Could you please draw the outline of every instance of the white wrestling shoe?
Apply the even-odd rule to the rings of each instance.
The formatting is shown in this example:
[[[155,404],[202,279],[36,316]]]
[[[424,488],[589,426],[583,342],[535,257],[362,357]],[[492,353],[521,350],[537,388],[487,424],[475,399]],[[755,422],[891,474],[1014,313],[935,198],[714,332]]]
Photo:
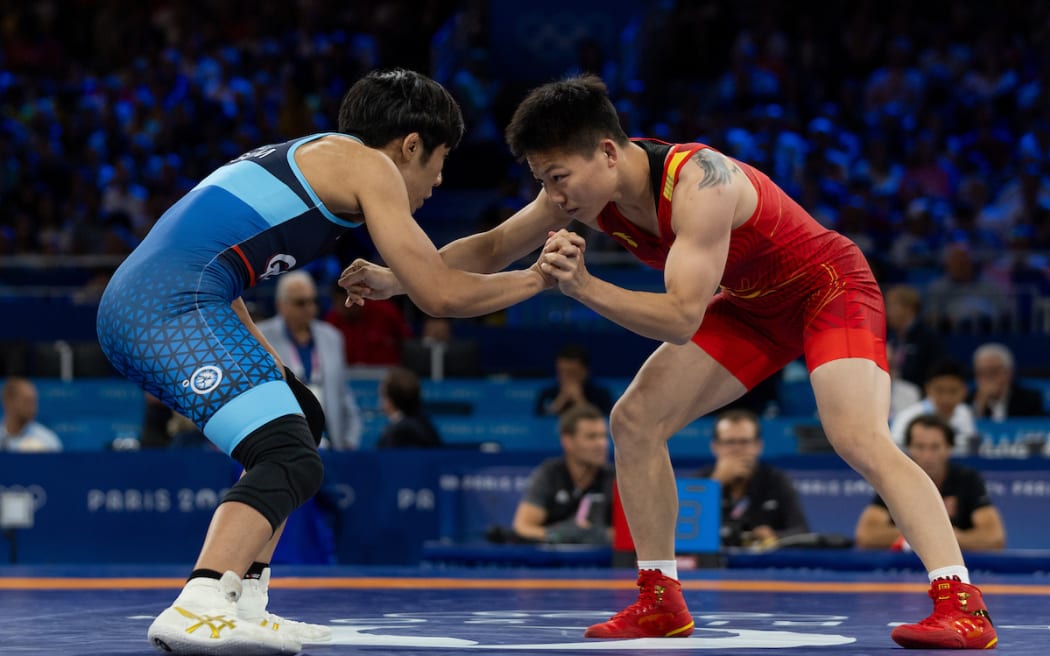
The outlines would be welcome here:
[[[166,653],[211,656],[291,656],[301,651],[301,644],[295,633],[278,626],[262,626],[239,617],[237,603],[242,593],[241,578],[229,570],[220,579],[196,578],[188,582],[173,604],[156,618],[148,630],[148,638],[155,648]]]
[[[272,626],[288,630],[302,643],[318,643],[330,641],[332,636],[330,628],[326,626],[287,619],[267,611],[269,586],[271,570],[268,566],[263,571],[259,579],[242,579],[243,592],[237,604],[237,614],[240,619],[252,622],[265,628]]]

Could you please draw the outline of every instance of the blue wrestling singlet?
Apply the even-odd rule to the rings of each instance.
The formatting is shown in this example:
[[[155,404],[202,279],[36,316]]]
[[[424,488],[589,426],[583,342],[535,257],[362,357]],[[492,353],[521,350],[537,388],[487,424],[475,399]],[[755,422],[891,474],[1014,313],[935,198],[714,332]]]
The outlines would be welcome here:
[[[217,169],[165,212],[144,240],[117,269],[100,302],[97,324],[98,340],[114,368],[199,426],[213,443],[229,455],[245,436],[276,417],[302,412],[273,358],[251,334],[230,306],[245,288],[306,263],[319,255],[323,248],[355,224],[336,217],[321,202],[295,163],[294,154],[300,145],[333,133],[324,133],[255,149]]]

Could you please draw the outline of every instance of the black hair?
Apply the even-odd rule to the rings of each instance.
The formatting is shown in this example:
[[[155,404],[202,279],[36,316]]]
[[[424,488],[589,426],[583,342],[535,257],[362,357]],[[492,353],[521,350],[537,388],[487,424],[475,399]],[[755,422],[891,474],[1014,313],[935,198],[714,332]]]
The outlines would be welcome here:
[[[513,154],[520,159],[533,152],[563,151],[589,157],[597,147],[599,141],[608,137],[621,145],[626,145],[629,140],[620,123],[617,111],[608,96],[607,87],[598,76],[586,74],[546,84],[530,91],[515,111],[505,133],[506,140]]]
[[[569,344],[562,347],[556,355],[556,359],[577,361],[589,368],[589,354],[585,348],[577,344]]]
[[[463,117],[459,106],[446,89],[434,80],[416,72],[399,68],[371,72],[356,82],[344,96],[339,112],[338,131],[359,137],[366,146],[380,148],[413,132],[419,132],[423,142],[424,162],[440,144],[453,148],[459,144],[465,129]]]
[[[744,421],[751,422],[755,427],[755,439],[761,441],[761,423],[757,414],[752,411],[745,408],[730,408],[719,413],[716,417],[713,426],[713,432],[712,439],[717,442],[719,438],[717,430],[717,425],[724,420],[733,423]]]
[[[955,447],[955,431],[950,424],[943,419],[936,415],[930,414],[924,414],[916,417],[908,423],[905,433],[904,443],[906,447],[911,445],[912,438],[912,429],[917,425],[929,428],[936,428],[941,430],[946,440],[949,447]]]
[[[955,377],[965,382],[967,379],[967,371],[964,365],[956,360],[949,358],[945,358],[936,361],[927,370],[924,382],[928,382],[935,378],[946,376]]]
[[[404,367],[392,367],[388,371],[382,383],[383,387],[383,392],[397,410],[408,416],[417,417],[423,414],[423,407],[420,380],[414,372]]]
[[[604,419],[604,416],[600,410],[591,404],[585,403],[577,403],[562,412],[559,416],[558,427],[560,435],[575,435],[579,421]]]

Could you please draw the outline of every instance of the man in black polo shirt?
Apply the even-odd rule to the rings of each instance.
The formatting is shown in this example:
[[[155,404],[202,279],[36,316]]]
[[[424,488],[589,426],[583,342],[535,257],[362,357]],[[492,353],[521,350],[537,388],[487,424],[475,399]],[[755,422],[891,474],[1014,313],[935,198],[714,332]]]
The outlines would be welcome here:
[[[564,453],[563,457],[548,459],[532,472],[525,493],[515,512],[513,528],[518,537],[531,541],[555,543],[606,544],[610,542],[612,490],[615,478],[613,468],[608,462],[609,442],[607,423],[604,415],[596,407],[578,403],[564,412],[559,419],[560,439]]]
[[[716,418],[711,448],[716,460],[714,464],[700,470],[697,476],[718,480],[722,489],[722,511],[721,534],[723,546],[767,546],[788,535],[808,532],[808,525],[797,494],[791,481],[784,472],[760,461],[762,446],[759,420],[755,414],[745,409],[732,409],[721,412]]]
[[[909,454],[931,478],[941,494],[960,546],[964,550],[982,551],[999,550],[1005,547],[1005,532],[1000,514],[992,504],[982,477],[977,471],[950,460],[955,440],[954,429],[940,417],[928,414],[918,416],[909,423],[905,435],[905,448]],[[873,549],[888,548],[911,550],[897,529],[882,499],[876,495],[860,516],[855,530],[857,547]]]

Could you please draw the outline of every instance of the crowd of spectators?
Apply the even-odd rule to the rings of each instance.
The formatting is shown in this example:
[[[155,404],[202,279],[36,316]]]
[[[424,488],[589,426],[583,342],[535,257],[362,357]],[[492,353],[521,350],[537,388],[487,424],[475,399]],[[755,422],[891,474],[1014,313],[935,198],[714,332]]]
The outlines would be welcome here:
[[[1049,261],[1041,252],[1050,248],[1050,8],[1041,3],[883,3],[675,2],[642,3],[619,37],[620,49],[603,51],[598,38],[580,38],[575,61],[564,62],[564,73],[588,70],[605,76],[629,133],[676,141],[701,140],[764,169],[819,220],[851,237],[862,247],[883,283],[936,281],[930,303],[940,321],[997,321],[1013,310],[1000,305],[1014,294],[1050,295]],[[309,1],[260,5],[244,1],[19,3],[3,0],[0,32],[0,254],[124,254],[132,248],[168,206],[214,167],[254,146],[333,128],[338,102],[349,84],[372,67],[400,65],[430,72],[457,95],[469,123],[460,163],[451,162],[447,185],[493,184],[493,170],[503,182],[503,201],[472,222],[490,221],[519,206],[531,181],[500,144],[507,114],[533,80],[510,79],[502,73],[488,37],[489,2],[383,0],[367,4]],[[940,297],[975,290],[979,301],[959,304]]]

